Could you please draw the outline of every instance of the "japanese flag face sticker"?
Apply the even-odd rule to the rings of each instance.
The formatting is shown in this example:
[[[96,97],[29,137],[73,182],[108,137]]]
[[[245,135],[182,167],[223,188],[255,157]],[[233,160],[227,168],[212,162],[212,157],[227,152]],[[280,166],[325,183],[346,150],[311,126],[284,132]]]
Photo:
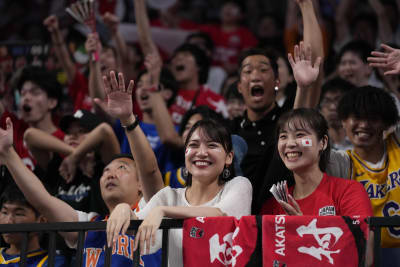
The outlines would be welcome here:
[[[300,140],[302,141],[302,145],[306,147],[308,147],[312,146],[312,140],[310,139],[306,139],[308,138]]]

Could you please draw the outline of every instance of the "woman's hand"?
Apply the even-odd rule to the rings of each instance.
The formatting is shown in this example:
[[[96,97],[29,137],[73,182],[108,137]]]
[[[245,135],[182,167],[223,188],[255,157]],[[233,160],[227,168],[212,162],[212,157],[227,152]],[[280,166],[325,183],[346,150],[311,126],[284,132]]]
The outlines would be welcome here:
[[[130,224],[130,219],[137,219],[132,212],[130,205],[126,203],[119,203],[114,209],[111,213],[107,221],[106,233],[107,235],[107,243],[108,247],[112,247],[117,240],[119,234],[125,234]]]
[[[156,237],[156,232],[159,227],[164,216],[163,208],[162,206],[158,206],[153,209],[150,212],[143,221],[138,230],[135,239],[135,243],[134,250],[136,251],[140,241],[140,252],[143,256],[144,252],[145,246],[146,244],[146,254],[149,254],[150,248],[150,244],[155,245]]]
[[[317,79],[319,74],[319,68],[322,60],[320,56],[315,61],[313,66],[312,61],[312,55],[311,46],[307,45],[307,47],[305,47],[304,43],[300,41],[300,45],[296,45],[294,49],[294,59],[289,52],[288,59],[290,64],[293,71],[293,74],[296,81],[298,87],[306,89],[312,85]]]
[[[297,216],[303,215],[303,214],[298,204],[293,197],[289,194],[288,193],[289,203],[279,200],[278,201],[282,208],[285,210],[286,214],[291,215],[299,215]]]

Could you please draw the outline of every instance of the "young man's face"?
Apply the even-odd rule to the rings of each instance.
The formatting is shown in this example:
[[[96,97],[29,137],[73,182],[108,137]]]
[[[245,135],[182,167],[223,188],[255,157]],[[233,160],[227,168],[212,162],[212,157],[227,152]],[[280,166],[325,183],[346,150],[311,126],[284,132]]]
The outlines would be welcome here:
[[[353,115],[350,115],[348,118],[342,121],[343,126],[345,130],[347,136],[355,148],[370,148],[377,145],[382,145],[383,139],[383,131],[386,129],[382,121],[378,119],[361,119],[357,118]]]
[[[136,96],[136,100],[142,112],[151,112],[152,110],[152,104],[150,100],[151,94],[152,93],[147,91],[152,87],[152,85],[150,75],[149,73],[146,73],[142,75],[138,81],[136,90],[135,91]],[[171,98],[173,94],[172,90],[171,90],[167,88],[163,88],[160,92],[165,102],[168,102],[170,98]],[[162,87],[161,83],[160,86]]]
[[[108,207],[118,204],[123,202],[128,203],[133,205],[136,200],[139,193],[140,188],[136,167],[133,160],[128,158],[119,158],[114,160],[110,163],[104,168],[103,173],[100,179],[100,184],[101,192],[103,199]]]
[[[151,107],[149,101],[149,93],[146,91],[151,87],[150,74],[146,73],[142,75],[138,81],[136,90],[135,91],[136,96],[136,100],[142,112],[147,112],[151,111]]]
[[[57,100],[53,98],[49,98],[46,92],[34,83],[30,81],[26,81],[23,85],[20,91],[21,96],[20,107],[22,118],[25,122],[30,123],[37,123],[44,119],[47,114],[51,113],[51,110],[57,106]]]
[[[345,52],[340,60],[338,67],[338,71],[339,77],[351,83],[356,86],[363,86],[368,85],[368,80],[371,73],[371,69],[366,62],[365,62],[356,54],[350,51]]]
[[[0,213],[0,224],[7,224],[30,223],[36,223],[41,221],[41,216],[37,216],[35,212],[32,208],[17,202],[5,202],[2,207]],[[22,241],[23,235],[19,233],[5,233],[1,235],[7,244],[19,245]]]
[[[335,91],[329,91],[325,93],[320,102],[320,112],[324,117],[327,121],[330,128],[338,128],[342,126],[338,117],[337,107],[340,100],[343,95],[342,91],[337,90]]]
[[[252,55],[245,58],[241,65],[240,78],[238,84],[238,90],[242,95],[247,108],[257,113],[265,111],[272,107],[275,101],[275,94],[274,87],[278,84],[269,59],[262,55]]]
[[[241,12],[239,6],[233,3],[227,3],[222,7],[221,12],[221,21],[224,23],[236,23],[240,20],[241,16]]]
[[[183,52],[178,52],[171,61],[171,70],[176,80],[180,83],[187,83],[191,81],[193,79],[198,79],[198,67],[194,57],[190,52],[186,51],[181,51]]]

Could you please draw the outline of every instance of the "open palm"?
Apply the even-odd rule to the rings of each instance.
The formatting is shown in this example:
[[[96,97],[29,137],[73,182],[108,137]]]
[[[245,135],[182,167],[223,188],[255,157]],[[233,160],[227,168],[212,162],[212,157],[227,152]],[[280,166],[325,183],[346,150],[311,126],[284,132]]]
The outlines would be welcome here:
[[[290,53],[288,56],[288,58],[293,71],[293,74],[298,86],[301,88],[306,88],[310,86],[314,82],[317,80],[319,73],[319,69],[321,61],[321,57],[318,57],[313,66],[312,61],[311,49],[310,45],[305,48],[303,42],[300,42],[300,46],[296,45],[294,51],[294,59]]]
[[[132,92],[134,83],[131,79],[127,89],[125,86],[124,77],[122,73],[118,73],[118,82],[114,71],[111,71],[110,74],[110,83],[105,76],[103,76],[104,86],[105,90],[108,100],[107,106],[108,112],[111,116],[118,118],[122,120],[129,117],[132,113]]]
[[[383,68],[385,72],[383,73],[386,75],[393,75],[400,74],[400,49],[396,49],[382,43],[381,47],[382,47],[384,51],[382,52],[378,51],[374,51],[371,53],[372,57],[368,57],[368,61],[370,64],[370,66],[374,67]]]

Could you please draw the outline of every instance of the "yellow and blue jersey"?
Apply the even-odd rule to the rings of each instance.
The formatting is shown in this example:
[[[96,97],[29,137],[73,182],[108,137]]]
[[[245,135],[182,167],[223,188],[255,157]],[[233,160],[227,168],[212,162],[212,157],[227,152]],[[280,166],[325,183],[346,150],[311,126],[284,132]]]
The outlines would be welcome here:
[[[27,254],[27,267],[47,267],[48,265],[48,254],[46,250],[39,249],[41,250],[34,251]],[[20,265],[20,259],[21,261],[20,255],[10,255],[6,253],[6,248],[0,248],[0,266],[17,267]],[[66,267],[67,265],[64,257],[56,254],[54,266],[59,267]]]
[[[386,151],[386,157],[381,165],[372,167],[372,166],[363,160],[353,151],[347,151],[351,164],[350,171],[351,179],[358,181],[363,185],[370,199],[372,205],[374,216],[386,217],[400,215],[400,143],[395,134],[391,134],[385,139]],[[396,247],[400,246],[400,227],[388,227],[386,228],[382,228],[381,238],[383,247]]]
[[[182,174],[182,167],[177,169],[176,169],[166,172],[164,176],[164,182],[165,186],[169,186],[172,188],[182,188],[186,187],[186,181]]]

